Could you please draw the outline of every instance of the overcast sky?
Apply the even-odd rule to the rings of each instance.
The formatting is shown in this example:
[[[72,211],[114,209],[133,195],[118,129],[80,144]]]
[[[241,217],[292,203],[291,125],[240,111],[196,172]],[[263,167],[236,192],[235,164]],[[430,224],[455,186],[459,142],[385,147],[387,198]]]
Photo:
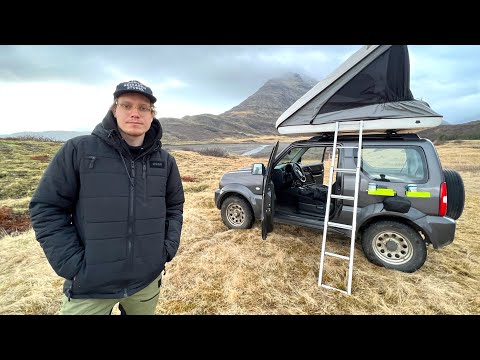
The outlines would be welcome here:
[[[307,75],[319,81],[335,69],[362,45],[284,45],[163,45],[141,46],[68,45],[26,46],[0,45],[0,96],[3,116],[0,122],[0,134],[28,131],[68,130],[89,131],[103,119],[113,99],[113,93],[118,83],[130,80],[138,80],[151,87],[157,99],[157,117],[180,117],[204,113],[219,114],[237,105],[260,88],[267,80],[291,72]],[[409,50],[410,57],[411,89],[414,97],[428,102],[433,110],[443,115],[445,120],[452,123],[480,120],[480,46],[438,45],[410,45]]]

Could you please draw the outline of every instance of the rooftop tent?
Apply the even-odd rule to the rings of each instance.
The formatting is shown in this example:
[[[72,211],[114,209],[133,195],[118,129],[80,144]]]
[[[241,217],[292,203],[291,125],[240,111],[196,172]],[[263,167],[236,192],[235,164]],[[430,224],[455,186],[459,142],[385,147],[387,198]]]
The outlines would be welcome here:
[[[335,131],[335,122],[342,122],[342,129],[346,131],[358,131],[358,120],[364,120],[364,129],[368,131],[395,129],[395,130],[434,127],[441,124],[443,117],[432,110],[426,102],[414,99],[410,89],[410,70],[408,49],[406,45],[365,45],[343,63],[338,69],[321,81],[297,101],[280,116],[275,124],[280,134],[308,134]]]

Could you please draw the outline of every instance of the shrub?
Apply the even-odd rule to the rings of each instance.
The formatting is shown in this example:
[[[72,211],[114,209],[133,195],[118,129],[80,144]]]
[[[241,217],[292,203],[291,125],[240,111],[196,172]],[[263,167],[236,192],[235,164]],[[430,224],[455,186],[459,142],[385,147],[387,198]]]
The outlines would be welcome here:
[[[207,156],[222,157],[226,158],[230,156],[229,155],[224,149],[218,148],[205,148],[197,151],[199,154]]]
[[[181,180],[184,182],[194,182],[198,181],[193,177],[188,175],[184,176],[181,176]]]
[[[7,139],[26,141],[30,141],[49,142],[63,142],[65,141],[58,140],[43,136],[38,135],[32,136],[34,135],[25,135],[21,136],[15,137],[10,137]]]

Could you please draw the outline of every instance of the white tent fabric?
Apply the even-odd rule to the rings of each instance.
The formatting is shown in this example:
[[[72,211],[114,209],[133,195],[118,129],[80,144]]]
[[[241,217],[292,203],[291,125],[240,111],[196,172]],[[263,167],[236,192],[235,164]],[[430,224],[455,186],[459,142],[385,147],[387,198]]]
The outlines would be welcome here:
[[[364,130],[409,129],[439,126],[444,118],[432,110],[426,102],[414,99],[409,87],[410,81],[410,73],[408,51],[406,45],[367,45],[358,50],[330,75],[321,81],[297,101],[280,116],[275,124],[280,134],[305,134],[327,132],[333,131],[335,122],[342,122],[342,128],[348,131],[348,124],[351,124],[352,132],[359,128],[357,121],[364,120]],[[346,128],[343,123],[348,123]]]

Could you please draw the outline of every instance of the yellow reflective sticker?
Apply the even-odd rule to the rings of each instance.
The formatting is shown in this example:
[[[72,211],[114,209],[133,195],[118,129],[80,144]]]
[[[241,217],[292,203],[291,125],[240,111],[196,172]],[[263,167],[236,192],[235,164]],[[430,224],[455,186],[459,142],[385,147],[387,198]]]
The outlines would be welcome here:
[[[393,189],[377,188],[376,190],[372,191],[371,190],[369,191],[368,192],[369,195],[384,196],[395,196],[396,194],[394,190]]]

